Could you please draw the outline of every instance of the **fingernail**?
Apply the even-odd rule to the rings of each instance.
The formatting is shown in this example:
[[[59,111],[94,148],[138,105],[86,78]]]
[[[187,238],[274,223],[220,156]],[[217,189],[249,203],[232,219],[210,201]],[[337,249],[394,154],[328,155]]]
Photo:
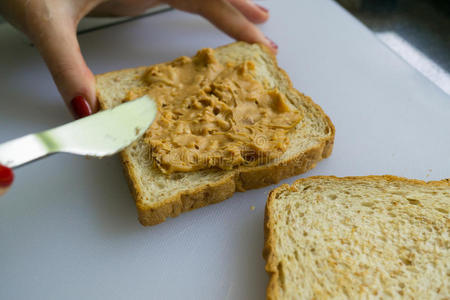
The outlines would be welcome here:
[[[78,97],[73,98],[71,102],[71,106],[74,114],[77,119],[82,118],[88,116],[92,114],[92,110],[90,106],[85,97],[81,96],[76,96]]]
[[[7,167],[0,165],[0,187],[9,187],[12,183],[14,179],[14,175],[11,169]]]
[[[267,8],[257,4],[255,4],[259,9],[266,13],[270,12],[269,11]]]
[[[266,36],[266,38],[270,45],[273,49],[278,50],[278,45],[276,43]]]

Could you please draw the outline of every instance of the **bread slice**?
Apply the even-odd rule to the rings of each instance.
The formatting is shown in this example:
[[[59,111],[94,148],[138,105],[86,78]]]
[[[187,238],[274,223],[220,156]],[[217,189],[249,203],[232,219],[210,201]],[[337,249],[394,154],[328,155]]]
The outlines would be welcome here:
[[[265,226],[265,245],[263,254],[267,262],[266,271],[271,275],[267,291],[267,299],[380,299],[386,298],[427,299],[450,299],[450,242],[449,238],[450,224],[450,183],[447,179],[439,182],[426,182],[389,176],[350,177],[342,178],[320,176],[297,180],[292,186],[284,185],[271,192],[266,205]]]
[[[240,63],[250,59],[254,61],[256,66],[257,80],[267,81],[271,88],[277,87],[281,92],[285,94],[291,105],[302,111],[304,116],[293,132],[289,134],[290,144],[287,150],[280,159],[271,163],[255,167],[241,167],[226,171],[213,169],[182,173],[176,173],[168,176],[152,165],[151,148],[140,139],[121,153],[123,163],[131,190],[135,198],[140,222],[144,225],[153,225],[163,222],[168,217],[174,217],[183,212],[218,202],[232,196],[235,191],[242,191],[261,187],[275,183],[282,179],[305,172],[315,166],[317,162],[331,154],[335,131],[333,124],[323,110],[308,97],[295,90],[285,72],[278,67],[275,58],[268,49],[261,45],[237,42],[216,49],[216,58],[222,63],[230,62]],[[112,72],[96,76],[97,96],[102,109],[108,109],[120,104],[130,89],[142,86],[141,77],[148,67],[140,67]]]

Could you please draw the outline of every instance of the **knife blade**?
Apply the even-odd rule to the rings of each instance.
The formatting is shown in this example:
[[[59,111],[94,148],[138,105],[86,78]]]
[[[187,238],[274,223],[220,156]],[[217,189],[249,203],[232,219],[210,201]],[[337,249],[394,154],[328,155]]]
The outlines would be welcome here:
[[[156,116],[157,108],[155,101],[146,95],[133,101],[128,102],[115,107],[58,127],[38,133],[29,135],[0,144],[0,164],[4,165],[11,168],[15,168],[45,156],[56,153],[62,152],[94,157],[102,157],[112,155],[120,151],[142,136],[152,123]]]

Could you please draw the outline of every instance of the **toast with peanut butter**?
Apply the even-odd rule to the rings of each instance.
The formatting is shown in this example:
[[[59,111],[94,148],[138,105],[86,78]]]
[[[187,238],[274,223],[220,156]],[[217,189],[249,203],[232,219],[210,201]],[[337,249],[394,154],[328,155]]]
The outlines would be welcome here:
[[[294,89],[286,73],[278,67],[275,57],[264,45],[238,42],[214,49],[201,49],[192,57],[183,56],[167,63],[116,71],[96,76],[97,96],[102,109],[108,109],[146,94],[150,95],[157,102],[159,114],[144,136],[120,153],[131,190],[135,198],[140,222],[144,225],[154,225],[165,221],[167,217],[174,217],[183,212],[222,201],[232,196],[234,192],[257,188],[276,183],[285,178],[303,173],[314,167],[318,161],[329,156],[332,150],[335,130],[333,124],[323,110],[308,97]]]

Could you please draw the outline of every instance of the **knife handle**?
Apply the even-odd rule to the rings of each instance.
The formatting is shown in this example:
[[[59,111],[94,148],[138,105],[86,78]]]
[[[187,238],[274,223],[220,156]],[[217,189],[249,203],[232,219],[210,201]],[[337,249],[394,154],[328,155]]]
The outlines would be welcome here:
[[[38,134],[32,134],[6,142],[7,143],[0,144],[0,164],[11,168],[15,168],[19,166],[35,160],[39,158],[43,157],[55,152],[56,148],[54,144],[53,146],[52,140],[47,138],[45,132]]]

